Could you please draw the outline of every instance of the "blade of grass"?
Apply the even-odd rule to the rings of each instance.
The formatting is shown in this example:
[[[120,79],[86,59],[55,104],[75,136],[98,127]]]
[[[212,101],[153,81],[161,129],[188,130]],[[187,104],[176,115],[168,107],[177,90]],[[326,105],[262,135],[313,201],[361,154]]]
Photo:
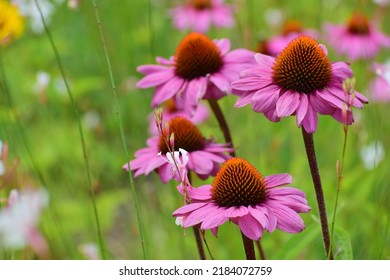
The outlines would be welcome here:
[[[64,82],[75,116],[77,123],[79,133],[81,142],[84,161],[87,178],[89,189],[90,196],[95,220],[99,244],[100,252],[102,259],[106,259],[104,240],[102,234],[99,218],[95,195],[92,183],[89,162],[87,153],[85,140],[80,116],[71,90],[68,83],[62,63],[55,43],[52,36],[50,31],[47,25],[40,6],[38,0],[34,0],[36,6],[40,15],[43,26],[47,36],[49,40],[54,53],[57,64],[61,73],[62,78]]]
[[[112,88],[112,94],[113,92],[115,114],[116,114],[119,126],[120,132],[123,148],[124,153],[127,157],[128,153],[124,132],[121,115],[119,111],[119,106],[116,88],[115,82],[114,78],[110,58],[106,46],[104,34],[102,24],[99,13],[98,8],[95,1],[92,0],[92,4],[94,8],[95,12],[96,19],[100,35],[101,42],[106,60],[109,76]],[[141,222],[141,218],[140,213],[138,200],[133,179],[133,175],[130,168],[130,164],[128,163],[128,175],[135,207],[138,226],[143,255],[144,259],[146,259],[146,254],[143,233]],[[126,157],[126,161],[129,162],[129,158]]]

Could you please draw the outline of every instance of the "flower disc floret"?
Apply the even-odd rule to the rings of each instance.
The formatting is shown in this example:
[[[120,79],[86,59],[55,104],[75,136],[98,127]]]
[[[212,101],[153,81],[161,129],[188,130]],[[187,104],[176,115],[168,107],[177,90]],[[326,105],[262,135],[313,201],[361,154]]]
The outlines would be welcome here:
[[[199,33],[191,33],[183,39],[177,48],[175,56],[176,58],[176,63],[175,74],[187,80],[191,80],[200,77],[219,71],[223,64],[220,52],[216,45],[207,37]]]
[[[285,89],[299,91],[297,92],[309,93],[315,90],[325,88],[331,79],[332,71],[331,63],[323,50],[314,39],[306,36],[302,36],[293,40],[278,56],[273,67],[273,76],[274,82]]]
[[[205,141],[203,136],[198,127],[197,127],[190,121],[184,117],[179,116],[175,117],[169,121],[169,135],[174,134],[174,142],[175,150],[181,148],[189,152],[200,150],[204,147]],[[168,153],[169,150],[166,141],[167,137],[166,132],[159,137],[159,147],[160,151],[164,154]]]
[[[231,158],[223,165],[212,183],[212,188],[211,190],[213,199],[221,206],[231,207],[234,206],[246,206],[259,204],[265,200],[266,195],[264,178],[261,173],[257,171],[255,167],[245,160],[240,158]]]

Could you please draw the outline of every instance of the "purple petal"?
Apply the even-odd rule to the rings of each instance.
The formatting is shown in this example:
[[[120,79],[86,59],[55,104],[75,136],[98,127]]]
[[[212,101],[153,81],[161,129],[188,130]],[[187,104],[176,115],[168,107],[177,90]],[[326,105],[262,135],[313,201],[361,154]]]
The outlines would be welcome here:
[[[164,71],[155,72],[144,77],[144,78],[137,82],[136,86],[139,88],[148,88],[160,85],[167,82],[168,80],[172,79],[175,75],[173,69],[169,68],[165,68],[167,69]]]
[[[175,77],[167,82],[163,85],[157,88],[154,94],[152,101],[152,107],[155,107],[161,104],[175,95],[180,93],[181,92],[184,81],[182,79],[178,78]]]
[[[211,210],[208,215],[204,218],[204,220],[201,225],[201,229],[203,230],[210,229],[217,227],[225,223],[228,219],[225,214],[225,209],[221,207],[219,207],[214,210],[214,211],[211,212]]]
[[[312,134],[316,131],[318,122],[318,115],[310,104],[308,104],[308,108],[307,113],[303,121],[302,120],[302,124],[304,128],[307,133]]]
[[[255,55],[255,59],[258,64],[264,67],[271,68],[272,68],[275,61],[275,58],[270,56],[258,53],[256,54]]]
[[[300,95],[298,92],[292,91],[286,91],[285,93],[281,95],[276,104],[276,110],[278,117],[281,117],[288,116],[294,113],[298,106],[299,105]]]
[[[266,87],[257,91],[252,98],[252,107],[255,112],[266,112],[271,110],[275,108],[277,101],[279,97],[280,88],[276,86],[272,85],[270,85]]]
[[[212,212],[216,211],[218,206],[215,204],[211,203],[207,203],[202,207],[195,210],[189,214],[186,218],[183,223],[183,227],[187,228],[188,227],[196,225],[202,223],[207,216]]]
[[[248,215],[238,218],[237,217],[237,222],[240,228],[240,229],[245,236],[252,240],[258,240],[262,237],[263,229],[261,225],[255,218],[248,214]]]
[[[231,83],[231,87],[235,90],[246,91],[255,91],[260,89],[269,84],[269,79],[266,79],[261,77],[253,76],[254,77],[249,77],[240,79]]]
[[[290,233],[297,233],[301,232],[304,228],[304,224],[302,218],[293,210],[283,205],[268,200],[268,201],[264,202],[270,207],[277,218],[277,228],[283,231]]]
[[[271,188],[288,184],[291,184],[292,182],[292,177],[290,174],[286,173],[281,173],[283,174],[278,174],[272,175],[265,177],[265,181],[267,186],[267,188]]]
[[[247,105],[252,102],[251,101],[253,96],[253,94],[247,94],[240,96],[238,100],[236,102],[234,106],[235,108],[239,108]]]
[[[240,206],[240,207],[233,206],[226,209],[225,212],[226,217],[231,218],[241,217],[248,214],[248,208],[244,206]]]
[[[198,188],[192,188],[188,190],[188,193],[191,199],[198,200],[206,200],[211,199],[212,195],[211,194],[211,190],[212,186],[210,185],[204,185]]]
[[[162,65],[156,65],[153,64],[149,65],[142,65],[138,67],[137,66],[137,71],[145,75],[149,75],[155,73],[155,72],[159,72],[167,70],[167,67]]]
[[[268,217],[266,213],[268,213],[268,209],[259,205],[258,205],[255,207],[249,206],[248,209],[250,214],[262,225],[263,229],[265,229],[267,230],[269,223]]]
[[[173,212],[172,216],[176,217],[181,216],[187,215],[195,210],[196,210],[208,204],[206,203],[190,203],[192,204],[185,205],[181,207],[175,211]]]
[[[211,75],[210,80],[218,89],[225,93],[229,93],[231,92],[230,83],[224,76],[218,73],[215,73]]]
[[[195,153],[191,153],[190,156],[188,164],[188,168],[194,171],[199,174],[209,174],[213,167],[213,163],[210,159],[205,157],[198,153],[194,152]]]
[[[300,101],[299,105],[296,111],[296,122],[298,127],[300,127],[305,116],[306,116],[308,105],[308,98],[306,94],[301,94]]]

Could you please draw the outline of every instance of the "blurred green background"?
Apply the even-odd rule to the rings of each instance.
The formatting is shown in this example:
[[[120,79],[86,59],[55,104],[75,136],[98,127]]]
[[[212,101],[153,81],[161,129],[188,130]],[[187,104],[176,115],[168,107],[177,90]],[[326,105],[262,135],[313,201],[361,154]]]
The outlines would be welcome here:
[[[75,9],[70,9],[66,2],[51,1],[53,12],[47,22],[59,54],[82,121],[86,147],[107,256],[111,259],[144,259],[134,203],[128,176],[120,167],[133,157],[135,151],[146,146],[152,89],[142,90],[135,89],[135,82],[142,77],[136,70],[137,65],[154,63],[155,56],[170,57],[186,32],[174,30],[167,10],[180,1],[148,0],[108,1],[96,0],[117,90],[119,109],[117,113],[108,70],[92,1],[85,0]],[[42,231],[48,242],[54,259],[85,259],[79,248],[85,243],[99,245],[78,127],[73,108],[63,83],[58,64],[45,31],[37,32],[30,28],[31,20],[27,18],[25,34],[13,43],[1,49],[2,76],[6,78],[10,97],[2,91],[0,101],[0,139],[9,145],[9,160],[19,159],[19,166],[12,179],[0,195],[5,198],[10,188],[22,188],[28,185],[43,186],[50,192],[50,205],[45,211],[40,224]],[[356,122],[349,127],[343,181],[336,220],[341,258],[368,259],[390,259],[389,219],[390,215],[390,162],[387,155],[390,151],[390,115],[389,104],[370,103],[362,110],[354,110]],[[279,123],[271,123],[263,116],[246,107],[232,110],[236,97],[231,95],[220,101],[231,129],[238,154],[253,163],[263,174],[290,172],[294,180],[292,186],[305,190],[312,212],[302,215],[306,228],[301,234],[293,235],[276,230],[273,234],[264,233],[262,244],[268,259],[324,259],[324,255],[315,197],[300,130],[296,127],[295,118],[285,118]],[[232,48],[246,47],[254,49],[259,37],[270,37],[281,31],[278,26],[270,25],[267,17],[280,14],[285,18],[300,19],[305,27],[319,30],[324,22],[344,23],[353,11],[362,10],[371,17],[375,17],[381,30],[390,35],[389,9],[382,8],[371,1],[308,1],[237,0],[228,2],[236,4],[236,25],[234,29],[212,30],[208,34],[213,38],[228,37],[232,42]],[[183,204],[183,198],[176,190],[176,183],[162,184],[156,175],[136,177],[134,181],[140,208],[140,215],[147,259],[198,259],[192,231],[179,228],[170,214]],[[320,115],[318,130],[314,136],[329,218],[332,218],[337,189],[336,161],[341,159],[344,137],[343,126],[329,117]],[[206,238],[215,259],[245,259],[239,228],[230,222],[220,227],[218,239],[206,232]],[[350,65],[356,74],[357,90],[369,97],[368,84],[373,78],[369,62],[359,61]],[[376,141],[383,143],[384,159],[372,168],[366,168],[360,154],[365,146]],[[199,127],[205,136],[214,136],[222,143],[223,138],[215,118],[211,115],[209,121]],[[44,71],[50,78],[47,87],[36,92],[37,74]],[[0,258],[28,258],[24,250],[0,254]],[[117,114],[121,115],[128,154],[124,153]],[[330,59],[334,61],[344,60],[328,46]],[[389,59],[389,51],[383,51],[376,59],[379,63]],[[196,179],[193,186],[200,186],[206,182]]]

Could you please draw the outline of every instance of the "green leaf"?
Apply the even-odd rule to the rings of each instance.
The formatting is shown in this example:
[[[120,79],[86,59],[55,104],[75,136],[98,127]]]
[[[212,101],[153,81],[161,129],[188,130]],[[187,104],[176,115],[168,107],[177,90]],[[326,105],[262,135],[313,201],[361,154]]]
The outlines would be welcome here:
[[[308,226],[305,230],[298,234],[292,235],[289,239],[279,251],[273,259],[296,259],[298,255],[308,247],[310,247],[309,244],[313,242],[316,238],[321,238],[320,227],[316,224]]]
[[[334,240],[333,245],[334,255],[336,259],[345,260],[351,260],[353,259],[353,255],[351,243],[350,238],[348,232],[343,229],[339,227],[336,227],[334,233]]]

